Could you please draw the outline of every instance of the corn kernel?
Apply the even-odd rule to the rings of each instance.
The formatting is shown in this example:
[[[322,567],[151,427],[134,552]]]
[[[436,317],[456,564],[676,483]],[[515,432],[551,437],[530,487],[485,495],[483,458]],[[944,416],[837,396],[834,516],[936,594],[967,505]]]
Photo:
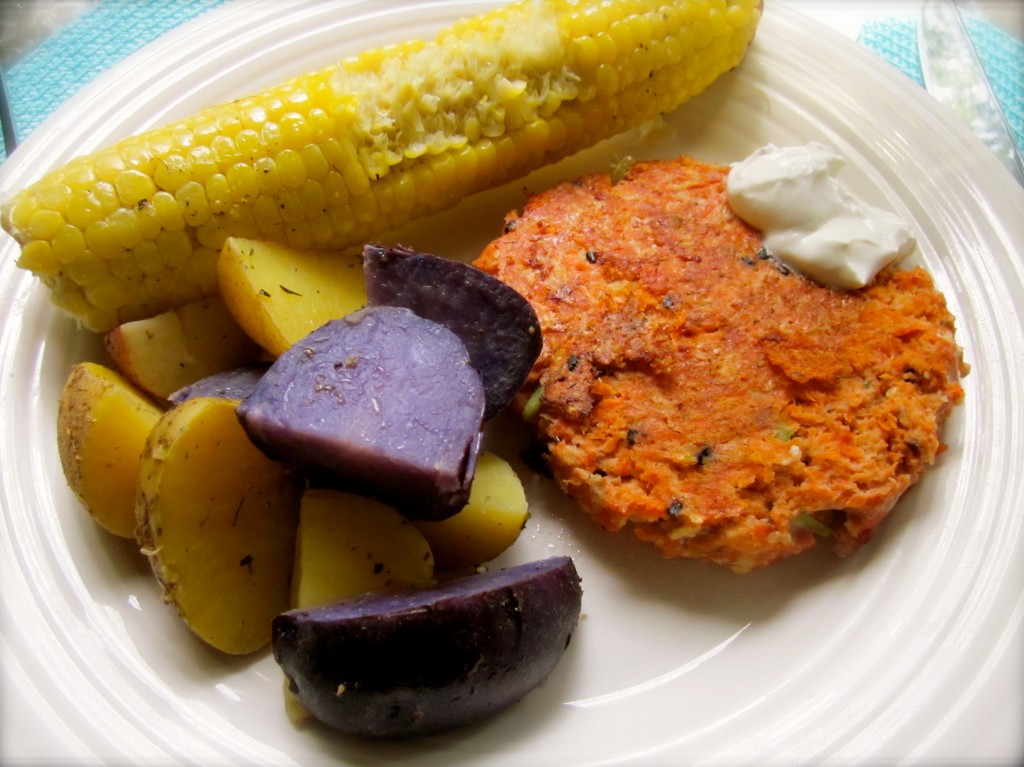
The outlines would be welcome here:
[[[309,122],[312,132],[312,137],[311,142],[318,145],[322,145],[326,138],[335,134],[335,129],[334,120],[322,108],[314,108],[310,113],[309,118]]]
[[[230,208],[225,217],[225,225],[232,235],[244,238],[253,239],[258,237],[259,232],[254,213],[250,206],[246,205],[235,205]]]
[[[373,193],[376,198],[377,204],[381,215],[386,217],[395,208],[395,193],[393,184],[391,183],[392,175],[390,175],[376,185]]]
[[[598,91],[598,99],[606,98],[617,92],[619,85],[619,77],[614,67],[608,64],[603,64],[598,67],[595,79],[596,79]]]
[[[286,243],[291,247],[303,250],[313,249],[314,243],[308,224],[304,219],[285,226]]]
[[[158,275],[165,269],[167,265],[155,243],[155,238],[142,242],[134,249],[133,254],[135,260],[144,275]]]
[[[218,135],[211,139],[210,146],[213,156],[217,165],[219,170],[225,170],[242,160],[243,154],[239,149],[234,140],[229,135]]]
[[[96,179],[95,173],[89,156],[84,156],[73,159],[63,170],[64,182],[72,189],[81,189],[93,183]]]
[[[360,164],[354,160],[349,162],[341,169],[343,177],[348,188],[351,196],[354,197],[364,194],[370,190],[369,180],[365,172]]]
[[[387,180],[388,186],[390,187],[394,206],[400,209],[410,209],[415,205],[416,199],[416,192],[413,178],[410,174],[404,173],[400,173],[389,177]]]
[[[74,284],[63,283],[53,290],[53,303],[75,317],[84,316],[93,310],[80,287]]]
[[[129,257],[123,257],[110,261],[109,268],[111,274],[123,283],[140,283],[143,281],[144,273],[133,252]]]
[[[550,143],[550,122],[538,119],[532,121],[523,128],[522,133],[522,139],[531,157],[542,158]]]
[[[187,225],[197,227],[203,224],[209,217],[211,213],[206,197],[206,192],[204,186],[196,181],[190,181],[183,186],[174,194]]]
[[[232,205],[232,195],[226,177],[222,174],[218,173],[210,177],[205,184],[205,195],[211,213],[217,215],[225,212]]]
[[[191,240],[184,230],[166,231],[158,236],[156,243],[158,248],[163,255],[168,265],[172,265],[184,263],[191,256],[192,246]]]
[[[428,160],[428,164],[439,192],[458,189],[458,173],[457,164],[450,154],[445,154],[435,155]]]
[[[597,66],[599,58],[598,50],[596,41],[590,37],[587,37],[577,40],[574,49],[574,68],[578,71],[589,71]]]
[[[346,240],[354,240],[350,235],[355,229],[355,223],[353,210],[350,204],[342,207],[332,208],[329,213],[333,229],[337,237]]]
[[[429,209],[434,202],[439,192],[437,181],[428,163],[418,163],[411,170],[414,179],[414,183],[416,190],[418,204],[422,205],[425,209]]]
[[[98,154],[96,158],[95,167],[95,172],[98,178],[109,181],[115,178],[118,174],[126,169],[126,165],[118,152],[116,146],[109,149]]]
[[[490,140],[482,140],[477,146],[477,156],[478,176],[482,178],[490,178],[495,176],[497,172],[497,152],[493,142]]]
[[[118,256],[121,250],[116,230],[105,220],[99,220],[90,225],[84,232],[85,240],[89,250],[100,257],[108,259]]]
[[[203,183],[211,176],[220,171],[213,152],[208,146],[202,145],[192,147],[188,150],[191,170],[191,176],[193,180],[199,183]]]
[[[309,229],[312,241],[312,247],[318,247],[323,248],[328,247],[329,243],[333,240],[334,232],[330,217],[326,214],[312,218],[308,221]]]
[[[17,260],[17,265],[22,268],[33,272],[40,276],[44,275],[55,276],[60,272],[61,267],[60,263],[53,253],[51,243],[43,240],[36,240],[27,244],[22,250]]]
[[[220,248],[197,247],[193,252],[190,263],[193,267],[192,272],[198,287],[199,295],[211,295],[216,292],[218,283],[217,270],[217,262],[219,258]]]
[[[507,135],[498,139],[495,143],[497,154],[497,160],[499,173],[503,176],[507,174],[517,165],[518,159],[518,145],[513,141],[511,136]]]
[[[165,191],[158,191],[150,201],[150,205],[161,231],[166,230],[182,230],[186,225],[182,211],[175,196]]]
[[[312,180],[307,180],[298,191],[307,218],[313,218],[327,212],[328,205],[322,184]]]
[[[172,192],[176,191],[191,178],[189,165],[186,159],[179,154],[172,154],[164,158],[158,158],[155,163],[153,179],[156,185],[160,189]]]
[[[214,122],[216,128],[215,133],[217,137],[234,136],[244,127],[240,115],[235,110],[229,107],[226,111],[222,106],[219,110]]]
[[[255,176],[261,191],[268,194],[273,194],[279,191],[282,187],[282,183],[277,168],[276,162],[270,158],[261,158],[254,163]]]
[[[87,248],[86,242],[81,229],[67,223],[53,236],[51,244],[53,256],[62,264],[69,264],[83,255]]]
[[[120,249],[125,250],[132,248],[140,242],[142,238],[137,221],[137,211],[133,209],[121,208],[113,213],[105,219],[105,224]]]
[[[116,178],[115,186],[121,206],[133,207],[152,196],[157,190],[154,182],[150,176],[138,170],[132,170],[122,171]]]
[[[326,175],[323,184],[323,189],[327,205],[333,207],[343,205],[347,202],[350,196],[343,177],[340,172],[333,170]]]
[[[65,224],[63,216],[59,213],[53,210],[45,209],[39,209],[34,212],[26,228],[28,235],[32,238],[38,240],[50,240]]]
[[[254,198],[259,192],[259,185],[256,172],[252,165],[240,162],[228,169],[225,177],[232,200],[236,203],[245,203]]]
[[[212,215],[203,224],[196,228],[195,236],[199,244],[212,249],[220,250],[230,233],[222,215]]]
[[[283,137],[280,126],[275,122],[268,121],[261,127],[261,132],[263,143],[270,155],[275,155],[287,147]]]
[[[378,216],[380,211],[372,194],[366,194],[360,195],[352,197],[351,204],[356,222],[368,222],[373,220]],[[417,183],[417,187],[418,195],[423,196],[426,192],[427,184],[427,180],[421,176]],[[425,171],[425,167],[421,165],[416,167],[415,171]]]
[[[65,266],[66,273],[80,286],[87,286],[108,273],[108,267],[107,260],[88,250],[83,255]]]
[[[98,310],[115,310],[122,305],[125,287],[121,280],[112,274],[108,273],[89,283],[86,287],[84,292],[90,304]]]
[[[42,207],[51,209],[59,213],[65,213],[72,194],[72,188],[66,183],[57,182],[53,184],[44,186],[40,188],[37,197],[38,204]]]
[[[254,217],[260,235],[275,240],[279,239],[277,235],[282,231],[282,220],[278,204],[274,199],[266,195],[260,195],[253,204]]]
[[[295,224],[305,218],[305,212],[300,194],[295,189],[286,189],[281,191],[278,197],[278,205],[282,221],[287,225]]]
[[[285,149],[276,156],[276,163],[281,182],[284,187],[294,189],[299,187],[306,181],[307,173],[300,154],[293,149]]]
[[[280,134],[286,147],[299,148],[309,143],[312,139],[312,132],[306,119],[302,114],[295,112],[285,113],[280,119],[279,124]]]
[[[307,179],[322,180],[327,174],[330,168],[329,164],[320,148],[314,144],[309,144],[299,149],[299,154],[306,172]]]

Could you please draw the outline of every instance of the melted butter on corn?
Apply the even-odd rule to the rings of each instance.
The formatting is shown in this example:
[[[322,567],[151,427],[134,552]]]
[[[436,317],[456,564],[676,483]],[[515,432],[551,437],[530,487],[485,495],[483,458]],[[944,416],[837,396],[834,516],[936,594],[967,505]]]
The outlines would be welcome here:
[[[54,302],[89,328],[101,331],[216,292],[216,260],[227,236],[268,239],[303,248],[344,249],[414,219],[447,208],[468,194],[498,185],[676,108],[741,61],[760,18],[760,0],[521,0],[503,8],[454,23],[431,42],[415,41],[371,51],[249,97],[207,109],[185,120],[131,138],[70,162],[3,203],[0,223],[22,245],[18,265],[35,273],[51,289]]]

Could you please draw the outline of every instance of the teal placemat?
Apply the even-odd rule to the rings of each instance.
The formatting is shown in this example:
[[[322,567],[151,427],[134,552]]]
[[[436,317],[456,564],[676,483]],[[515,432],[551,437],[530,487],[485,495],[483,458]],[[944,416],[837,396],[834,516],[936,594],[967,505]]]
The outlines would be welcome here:
[[[1024,147],[1024,44],[997,27],[980,19],[965,15],[964,20],[969,35],[977,51],[980,62],[992,84],[993,90],[1003,109],[1018,146]],[[863,26],[858,39],[864,46],[886,60],[923,87],[924,81],[919,58],[917,39],[917,25],[911,21],[895,18],[868,19]]]
[[[59,106],[102,73],[129,55],[167,32],[221,4],[227,0],[105,0],[83,13],[71,24],[60,30],[10,67],[5,76],[16,135],[22,140]]]

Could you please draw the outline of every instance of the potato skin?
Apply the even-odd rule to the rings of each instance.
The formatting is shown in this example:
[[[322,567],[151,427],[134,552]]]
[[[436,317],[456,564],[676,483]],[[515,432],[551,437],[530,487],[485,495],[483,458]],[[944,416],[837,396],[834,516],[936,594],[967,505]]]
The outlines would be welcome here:
[[[276,359],[250,396],[238,406],[238,416],[250,438],[269,456],[288,465],[316,486],[336,488],[373,497],[395,507],[408,518],[439,519],[454,515],[468,500],[481,438],[485,398],[482,381],[460,339],[447,328],[401,307],[368,307],[323,325]]]
[[[522,295],[505,283],[472,265],[399,246],[385,247],[367,244],[363,253],[367,298],[371,305],[404,306],[420,316],[442,324],[456,334],[466,346],[473,364],[481,374],[486,395],[485,420],[489,420],[508,405],[523,386],[542,349],[541,327],[534,309]]]
[[[197,396],[168,411],[150,432],[140,463],[136,497],[137,539],[164,591],[164,600],[174,606],[192,631],[206,643],[223,652],[237,655],[254,652],[269,644],[273,617],[288,608],[302,483],[282,466],[267,459],[248,439],[237,420],[233,400]]]
[[[579,575],[569,557],[554,557],[540,561],[458,579],[436,587],[403,594],[375,594],[317,608],[290,611],[275,618],[272,631],[274,655],[303,704],[318,719],[340,732],[376,738],[407,737],[452,729],[488,717],[518,702],[549,675],[567,647],[579,619],[582,595]]]
[[[163,415],[159,407],[117,372],[93,362],[82,362],[73,366],[63,389],[57,416],[58,450],[63,470],[70,488],[95,521],[108,531],[120,537],[134,538],[136,522],[135,507],[135,489],[141,457],[149,433]]]

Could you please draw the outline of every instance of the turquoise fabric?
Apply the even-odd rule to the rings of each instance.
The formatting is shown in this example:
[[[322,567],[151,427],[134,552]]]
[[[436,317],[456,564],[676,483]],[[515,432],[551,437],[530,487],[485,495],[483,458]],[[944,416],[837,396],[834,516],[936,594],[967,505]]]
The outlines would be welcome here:
[[[168,31],[229,0],[104,0],[9,68],[6,78],[17,135],[22,140],[62,103],[111,66]],[[992,80],[995,93],[1003,105],[1018,144],[1024,146],[1024,44],[984,21],[968,17],[966,23],[983,65]],[[862,29],[859,42],[917,82],[924,85],[917,50],[916,25],[909,21],[885,17],[869,20]]]
[[[980,19],[965,15],[965,26],[978,53],[978,57],[992,84],[993,90],[1003,109],[1017,145],[1024,148],[1024,44],[997,27]],[[893,65],[923,87],[924,83],[918,52],[916,24],[907,20],[892,18],[869,19],[863,26],[858,39],[860,43]]]
[[[223,3],[228,0],[105,0],[78,17],[74,22],[56,33],[10,67],[5,76],[16,135],[22,141],[58,107],[99,75],[124,58],[167,32]]]

